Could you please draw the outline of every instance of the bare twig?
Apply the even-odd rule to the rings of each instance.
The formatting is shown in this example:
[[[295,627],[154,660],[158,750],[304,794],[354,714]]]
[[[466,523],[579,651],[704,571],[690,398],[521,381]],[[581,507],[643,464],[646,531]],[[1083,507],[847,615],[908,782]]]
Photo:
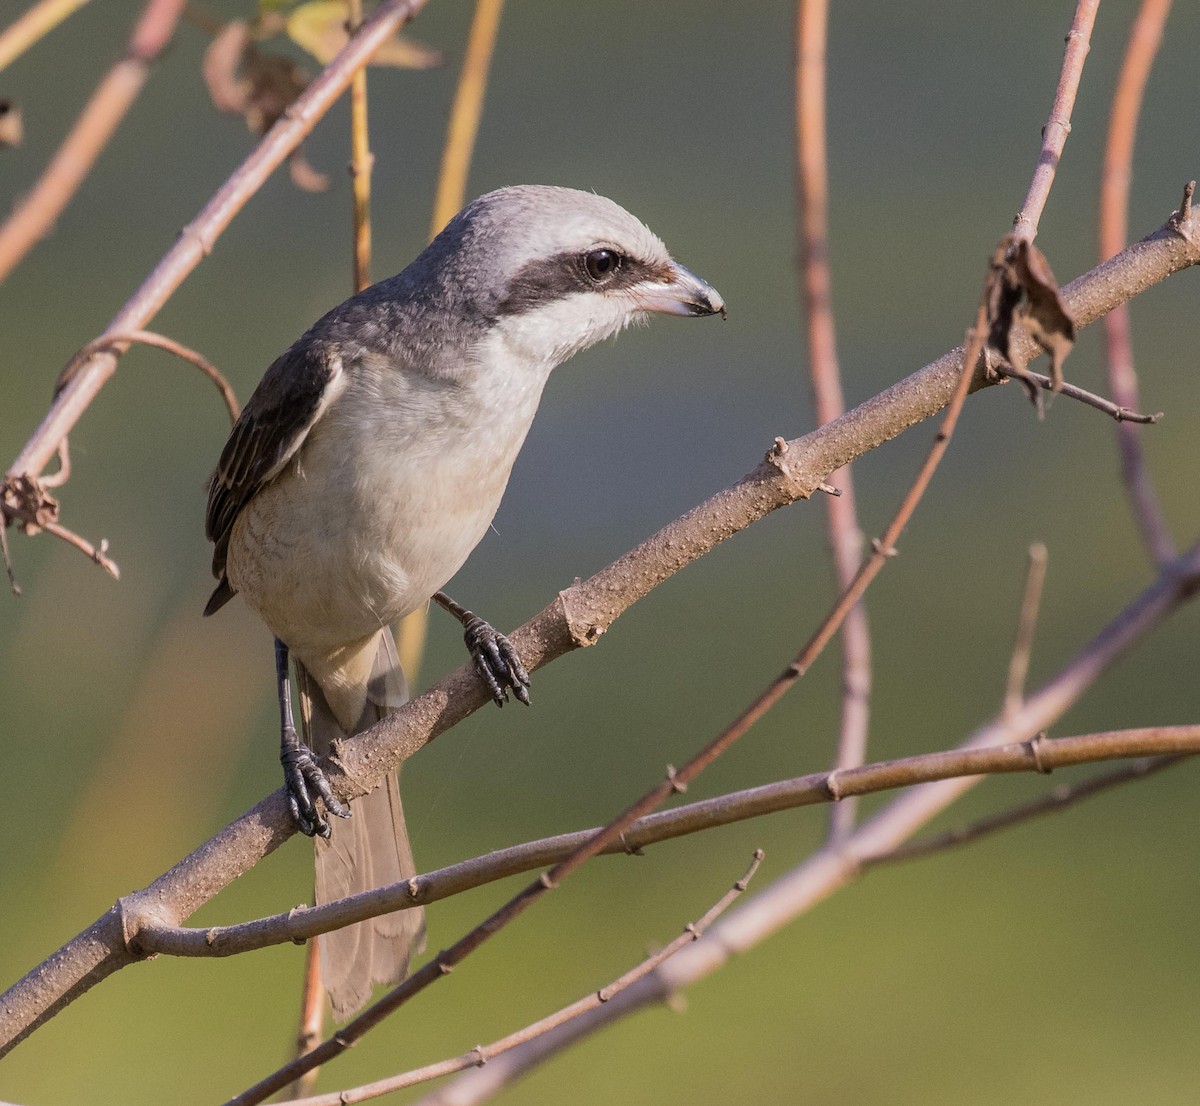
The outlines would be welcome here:
[[[1112,104],[1101,181],[1099,243],[1101,261],[1122,250],[1127,238],[1128,204],[1137,124],[1145,89],[1171,5],[1170,0],[1143,0],[1131,31]],[[1146,466],[1139,432],[1133,426],[1119,425],[1116,432],[1124,483],[1133,517],[1145,548],[1156,564],[1165,564],[1175,556],[1175,545]],[[1104,320],[1109,386],[1115,402],[1124,407],[1136,407],[1139,401],[1137,376],[1134,365],[1129,310],[1121,305]]]
[[[1014,218],[1014,237],[1031,240],[1036,236],[1039,223],[1071,125],[1071,117],[1085,61],[1090,48],[1090,38],[1100,0],[1078,0],[1071,27],[1066,37],[1066,46],[1060,77],[1049,117],[1042,131],[1043,142],[1034,174],[1022,209]]]
[[[503,0],[477,0],[455,96],[450,109],[428,235],[432,239],[465,204],[467,183],[480,123],[489,74],[503,8]],[[428,605],[421,605],[407,615],[398,625],[397,648],[401,666],[410,683],[415,681],[423,656],[428,628]]]
[[[1144,425],[1157,423],[1164,417],[1162,412],[1149,415],[1140,413],[1064,381],[1058,389],[1058,393],[1101,411],[1118,422],[1127,422]],[[1051,377],[1027,370],[1020,374],[1009,366],[992,361],[989,370],[1005,378],[1014,378],[1031,381],[1038,387],[1046,391],[1055,391],[1055,383]]]
[[[678,937],[606,986],[542,1019],[487,1045],[478,1046],[459,1056],[362,1086],[300,1100],[283,1101],[279,1106],[348,1106],[473,1067],[479,1067],[508,1051],[548,1033],[614,998],[688,944],[700,939],[713,922],[744,892],[759,867],[764,855],[761,849],[755,852],[751,865],[743,876],[696,922],[687,924]]]
[[[351,148],[350,172],[352,183],[352,292],[362,291],[371,284],[372,232],[370,215],[371,183],[374,160],[370,147],[368,111],[367,69],[364,65],[354,73],[350,86]],[[304,1056],[316,1046],[324,1035],[326,1003],[326,992],[320,972],[318,944],[312,940],[306,952],[296,1056]],[[297,1078],[287,1093],[295,1099],[313,1090],[320,1071],[314,1067]],[[357,32],[363,21],[362,0],[346,0],[347,10],[346,28],[351,37]]]
[[[501,1057],[483,1069],[463,1073],[447,1088],[456,1106],[480,1103],[510,1082],[515,1073],[522,1073],[590,1033],[647,1005],[658,1003],[721,968],[728,960],[758,944],[862,874],[864,859],[892,851],[983,777],[960,777],[922,785],[904,793],[838,843],[832,841],[751,900],[714,924],[707,940],[688,947],[613,1001],[545,1037]],[[1026,701],[1019,714],[1010,720],[1000,716],[976,732],[960,749],[966,751],[987,749],[1019,734],[1037,734],[1057,720],[1124,650],[1194,595],[1200,584],[1200,546],[1193,547],[1096,636],[1059,674]],[[1043,740],[1025,743],[1030,756],[1038,759],[1046,744]]]
[[[491,63],[503,8],[503,0],[477,0],[474,16],[467,43],[458,85],[448,121],[431,223],[431,237],[435,235],[463,205],[471,162],[480,123]]]
[[[899,861],[926,857],[973,841],[1043,815],[1061,812],[1085,800],[1121,784],[1148,778],[1160,771],[1190,759],[1186,754],[1144,758],[1075,785],[1060,785],[1044,796],[979,820],[969,825],[901,845],[888,852],[862,858],[864,868]]]
[[[371,178],[374,160],[369,141],[367,83],[367,70],[365,66],[356,69],[351,82],[351,139],[352,151],[350,169],[353,186],[353,275],[354,291],[360,291],[371,283],[370,273],[372,252],[370,210]],[[362,0],[347,0],[348,13],[347,26],[352,36],[363,22]]]
[[[75,11],[86,4],[89,0],[40,0],[0,33],[0,71],[5,68]]]
[[[1036,543],[1029,548],[1026,584],[1019,616],[1017,632],[1011,656],[1004,702],[1005,714],[1010,717],[1018,711],[1022,703],[1033,643],[1048,557],[1046,546],[1041,543]]]
[[[311,1051],[321,1040],[325,1031],[325,1011],[326,993],[321,979],[319,967],[319,941],[309,939],[306,949],[299,1022],[295,1045],[295,1055],[302,1056]],[[319,1069],[314,1068],[300,1076],[287,1091],[295,1099],[311,1092],[319,1075]]]
[[[38,240],[48,232],[79,187],[145,84],[152,64],[171,39],[182,11],[184,0],[149,0],[133,31],[124,56],[110,69],[44,173],[0,228],[0,283],[7,277]]]
[[[828,0],[797,0],[795,99],[797,156],[796,177],[799,247],[811,380],[818,426],[831,421],[845,412],[831,300],[831,275],[829,262],[825,84]],[[864,762],[867,742],[871,684],[871,647],[865,604],[860,602],[848,613],[842,631],[842,712],[835,767],[849,767]],[[851,470],[847,467],[831,475],[841,494],[826,499],[829,540],[838,591],[848,588],[862,559],[863,536],[858,522]],[[837,836],[850,830],[855,820],[855,805],[852,801],[835,805],[830,812],[830,835]]]
[[[355,70],[361,67],[400,24],[412,18],[428,0],[384,0],[359,31],[294,103],[181,234],[177,242],[110,323],[105,333],[119,333],[143,327],[188,275],[213,248],[218,237],[253,194],[303,140],[346,88]],[[117,357],[108,352],[94,355],[58,397],[45,418],[9,468],[9,474],[37,477],[54,456],[59,442],[69,432],[115,369]]]
[[[1082,764],[1154,754],[1187,756],[1200,752],[1200,725],[1135,729],[1011,743],[987,748],[929,753],[846,769],[815,773],[734,792],[645,816],[605,849],[606,855],[633,855],[657,843],[781,811],[833,802],[834,795],[862,796],[961,776],[1040,772]],[[427,905],[513,875],[537,869],[565,858],[599,831],[594,828],[529,842],[478,857],[404,881],[311,908],[299,908],[237,925],[197,928],[147,923],[137,931],[139,953],[205,958],[229,956],[301,940],[400,909]]]
[[[616,618],[655,587],[728,538],[778,508],[810,495],[828,474],[940,409],[961,377],[962,350],[955,350],[826,426],[772,451],[772,458],[732,486],[710,498],[590,578],[565,590],[542,612],[508,636],[531,671],[576,648],[595,643]],[[281,791],[276,791],[141,891],[109,911],[0,996],[0,1053],[5,1052],[97,982],[138,959],[133,941],[141,919],[179,923],[296,832]],[[470,667],[463,666],[377,725],[343,745],[327,766],[337,796],[346,801],[373,789],[387,771],[489,701]],[[1114,305],[1200,260],[1200,236],[1180,234],[1173,222],[1066,287],[1062,292],[1079,326],[1087,325]]]
[[[144,344],[161,349],[196,366],[214,385],[220,394],[232,424],[236,422],[240,408],[233,389],[219,369],[198,352],[167,336],[143,329],[115,333],[109,332],[86,344],[74,355],[61,372],[55,386],[56,393],[68,386],[81,367],[96,354],[116,348],[122,353],[129,344]],[[54,486],[49,479],[42,479],[43,486]]]

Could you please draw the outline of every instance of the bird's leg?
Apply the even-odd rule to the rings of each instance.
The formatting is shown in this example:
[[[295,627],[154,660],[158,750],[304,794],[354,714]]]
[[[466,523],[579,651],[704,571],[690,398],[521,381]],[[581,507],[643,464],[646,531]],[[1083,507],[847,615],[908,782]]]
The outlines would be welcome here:
[[[517,700],[526,705],[530,703],[529,693],[530,679],[515,649],[506,637],[481,618],[457,603],[443,592],[438,592],[432,597],[435,602],[459,621],[464,628],[464,639],[473,659],[476,671],[497,705],[502,706],[507,701],[510,688]]]
[[[275,642],[276,677],[281,721],[280,761],[283,767],[285,784],[290,810],[301,832],[308,836],[331,837],[330,825],[319,810],[315,799],[319,797],[328,812],[339,817],[350,817],[350,810],[334,796],[327,779],[309,749],[302,744],[295,727],[291,699],[291,686],[288,669],[289,653],[287,645],[276,637]]]

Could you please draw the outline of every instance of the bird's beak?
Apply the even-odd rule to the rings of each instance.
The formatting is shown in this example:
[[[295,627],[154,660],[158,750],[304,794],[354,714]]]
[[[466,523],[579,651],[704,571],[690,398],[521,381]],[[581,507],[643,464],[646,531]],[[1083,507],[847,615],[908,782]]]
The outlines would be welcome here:
[[[636,286],[632,291],[635,300],[643,310],[681,316],[708,316],[720,313],[723,318],[727,315],[723,299],[715,289],[701,278],[673,261],[666,279],[659,281],[647,281]]]

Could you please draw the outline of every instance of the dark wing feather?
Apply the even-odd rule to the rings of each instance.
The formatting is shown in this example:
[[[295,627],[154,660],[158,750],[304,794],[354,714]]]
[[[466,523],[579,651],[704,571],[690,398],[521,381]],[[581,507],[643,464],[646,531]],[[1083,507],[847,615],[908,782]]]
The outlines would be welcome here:
[[[305,336],[271,364],[233,428],[208,487],[206,535],[215,545],[212,570],[219,583],[204,613],[211,614],[234,595],[225,574],[227,548],[234,523],[245,505],[293,459],[314,424],[343,387],[342,360],[333,347]]]

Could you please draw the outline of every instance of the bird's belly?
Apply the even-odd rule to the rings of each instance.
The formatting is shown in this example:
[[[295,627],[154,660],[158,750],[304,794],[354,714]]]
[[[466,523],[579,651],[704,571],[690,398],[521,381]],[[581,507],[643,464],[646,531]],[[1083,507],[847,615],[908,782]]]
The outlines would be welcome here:
[[[498,506],[507,480],[507,469],[490,480],[470,480],[451,463],[414,475],[403,471],[357,472],[354,480],[338,481],[336,470],[301,462],[257,495],[235,523],[227,558],[230,582],[299,658],[328,656],[351,643],[367,637],[423,604],[455,574],[484,534]],[[313,472],[332,474],[315,488]]]

